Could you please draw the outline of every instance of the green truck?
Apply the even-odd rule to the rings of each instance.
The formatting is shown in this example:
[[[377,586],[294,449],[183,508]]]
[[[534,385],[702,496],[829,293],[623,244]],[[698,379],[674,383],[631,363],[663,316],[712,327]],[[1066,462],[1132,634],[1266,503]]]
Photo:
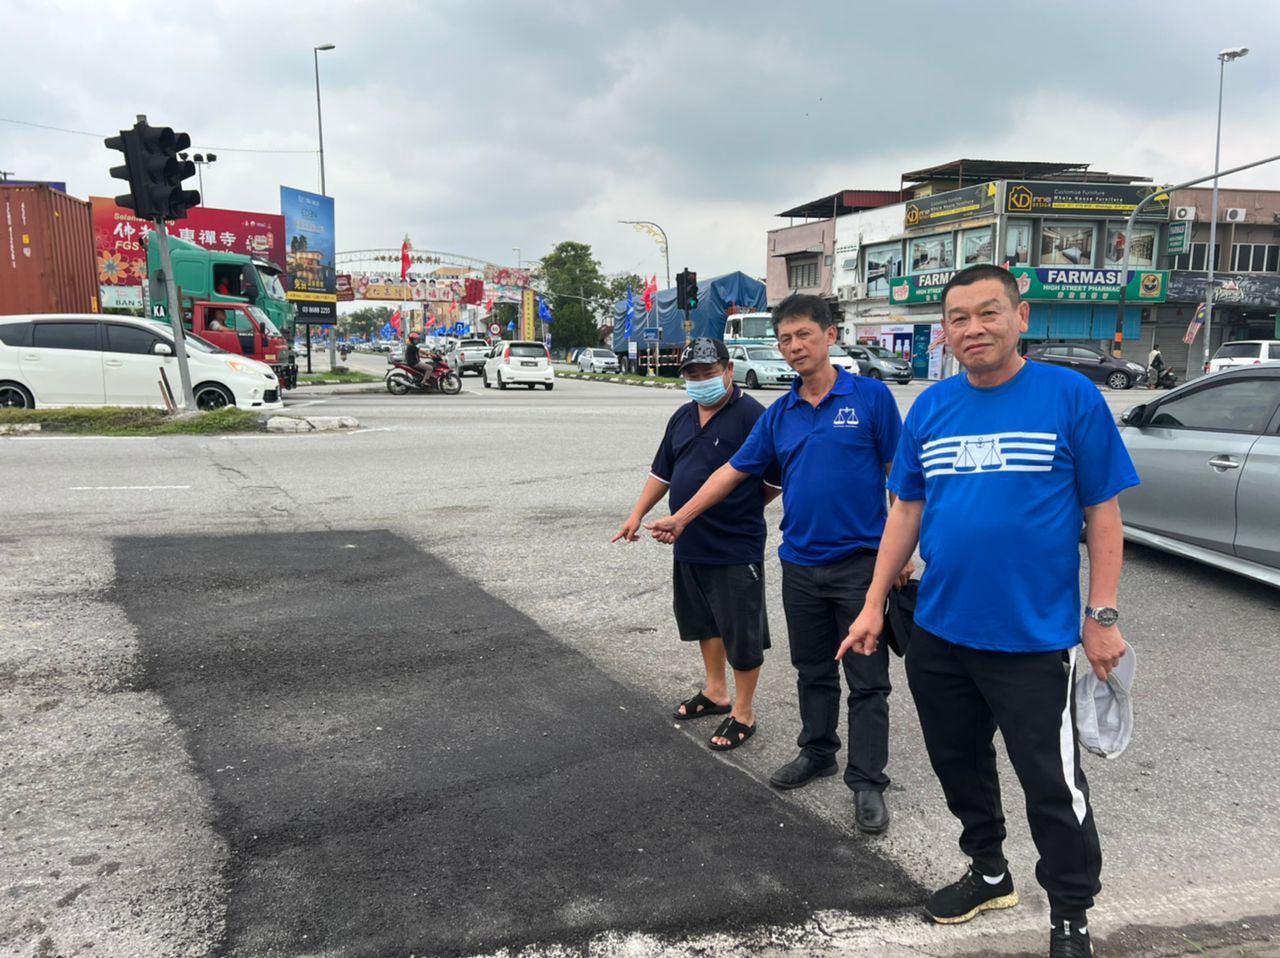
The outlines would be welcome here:
[[[219,342],[220,345],[272,366],[284,388],[295,388],[297,380],[296,354],[291,347],[279,348],[278,342],[292,342],[295,320],[294,305],[287,300],[282,281],[284,270],[267,260],[236,253],[207,250],[196,244],[171,236],[168,240],[173,271],[186,330],[203,334],[203,330],[193,330],[193,323],[220,302],[232,307],[247,304],[258,309],[236,311],[252,323],[259,309],[268,321],[240,339],[242,346],[238,349]],[[162,280],[164,276],[158,242],[147,242],[149,317],[158,321],[167,321],[167,295]],[[206,307],[197,311],[196,303]]]

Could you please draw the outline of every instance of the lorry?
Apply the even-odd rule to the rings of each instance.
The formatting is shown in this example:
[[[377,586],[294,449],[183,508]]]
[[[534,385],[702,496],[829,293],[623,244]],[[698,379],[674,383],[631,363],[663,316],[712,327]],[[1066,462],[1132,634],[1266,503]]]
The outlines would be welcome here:
[[[283,388],[297,388],[297,355],[290,343],[294,325],[294,307],[287,299],[281,279],[284,270],[262,257],[206,249],[194,243],[170,236],[168,242],[184,328],[230,351],[271,365]],[[149,318],[167,322],[168,299],[158,243],[150,236],[147,241]],[[226,317],[241,325],[216,337],[209,335],[214,310],[223,309]]]
[[[99,311],[99,287],[90,204],[44,185],[22,186],[0,184],[0,315],[59,313],[90,313]]]
[[[727,327],[736,334],[733,338],[749,338],[743,328],[732,329],[731,322],[738,315],[760,317],[767,304],[765,285],[740,271],[699,281],[699,305],[689,313],[689,329],[685,330],[685,312],[679,307],[675,289],[660,290],[654,295],[654,308],[645,313],[638,298],[633,298],[630,337],[627,333],[627,305],[625,300],[613,304],[613,350],[624,370],[635,373],[647,368],[661,375],[677,375],[680,354],[688,339],[703,336],[725,340]],[[771,324],[765,338],[773,338]],[[635,356],[630,356],[632,343],[635,347]],[[756,331],[758,323],[752,322],[752,332]]]

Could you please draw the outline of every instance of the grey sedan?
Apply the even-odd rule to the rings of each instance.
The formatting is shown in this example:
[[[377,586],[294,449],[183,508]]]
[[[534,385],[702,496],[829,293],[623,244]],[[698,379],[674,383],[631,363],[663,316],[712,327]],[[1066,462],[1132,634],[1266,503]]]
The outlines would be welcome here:
[[[1126,538],[1280,587],[1280,367],[1245,367],[1193,380],[1152,401],[1128,408],[1120,417],[1121,435],[1137,468],[1143,484],[1120,494]]]
[[[733,382],[744,384],[750,390],[772,385],[789,386],[795,376],[794,372],[774,345],[754,344],[742,345],[730,344],[728,348],[730,360],[733,364]]]

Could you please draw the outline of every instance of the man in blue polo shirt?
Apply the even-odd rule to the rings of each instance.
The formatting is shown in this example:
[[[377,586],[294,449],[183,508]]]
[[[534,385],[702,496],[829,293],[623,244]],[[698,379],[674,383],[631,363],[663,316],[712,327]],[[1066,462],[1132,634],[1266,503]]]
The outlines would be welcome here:
[[[678,512],[645,526],[661,541],[678,542],[695,518],[736,489],[741,482],[780,465],[784,511],[779,555],[783,571],[783,597],[792,662],[797,671],[800,716],[799,757],[773,773],[769,781],[777,788],[794,788],[835,772],[841,702],[840,670],[833,656],[859,609],[871,577],[886,516],[885,480],[901,431],[901,417],[889,388],[877,380],[858,378],[830,364],[829,350],[837,335],[828,305],[819,297],[795,294],[784,301],[772,313],[779,349],[798,375],[790,393],[768,408],[741,449]],[[847,658],[844,671],[851,692],[848,709],[849,745],[844,781],[856,794],[855,823],[866,833],[885,831],[890,817],[883,798],[887,778],[889,673],[886,649],[876,656]],[[904,578],[910,571],[909,556],[898,565]]]
[[[713,715],[727,715],[708,742],[713,750],[730,750],[744,743],[755,731],[753,698],[769,637],[764,588],[763,551],[767,532],[762,508],[778,494],[777,470],[734,490],[733,494],[694,522],[674,549],[674,610],[681,640],[699,642],[706,675],[702,690],[677,706],[673,716],[678,722]],[[611,541],[635,541],[645,515],[669,492],[671,509],[679,509],[741,446],[764,411],[760,403],[734,386],[727,348],[721,340],[698,337],[685,346],[680,367],[691,402],[680,407],[670,419],[645,486],[631,514]],[[735,693],[731,702],[725,675],[726,662],[733,672]]]
[[[943,327],[949,346],[967,371],[923,392],[907,416],[889,487],[897,493],[866,602],[839,651],[846,659],[877,653],[886,597],[898,562],[920,545],[925,564],[905,666],[928,754],[950,809],[961,823],[960,848],[971,861],[962,878],[931,895],[924,913],[938,923],[966,922],[985,910],[1010,907],[1019,902],[1002,848],[1005,832],[993,737],[998,727],[1025,795],[1028,823],[1040,858],[1035,872],[1049,899],[1051,958],[1086,958],[1093,953],[1085,915],[1100,887],[1101,852],[1087,785],[1080,764],[1072,702],[1076,647],[1082,644],[1089,665],[1102,681],[1126,653],[1116,608],[1124,543],[1117,494],[1139,481],[1111,414],[1094,384],[1073,371],[1023,360],[1017,349],[1030,312],[1011,273],[999,267],[979,264],[955,274],[943,291]],[[1079,534],[1084,521],[1089,559],[1088,604],[1081,619]]]

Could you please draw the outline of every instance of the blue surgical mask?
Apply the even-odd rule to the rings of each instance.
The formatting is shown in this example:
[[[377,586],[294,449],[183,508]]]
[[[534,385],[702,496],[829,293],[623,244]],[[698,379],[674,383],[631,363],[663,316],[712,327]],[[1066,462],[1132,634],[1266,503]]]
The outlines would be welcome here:
[[[723,377],[718,376],[714,378],[705,380],[685,380],[685,387],[687,394],[693,401],[702,406],[715,406],[725,397],[727,390]]]

